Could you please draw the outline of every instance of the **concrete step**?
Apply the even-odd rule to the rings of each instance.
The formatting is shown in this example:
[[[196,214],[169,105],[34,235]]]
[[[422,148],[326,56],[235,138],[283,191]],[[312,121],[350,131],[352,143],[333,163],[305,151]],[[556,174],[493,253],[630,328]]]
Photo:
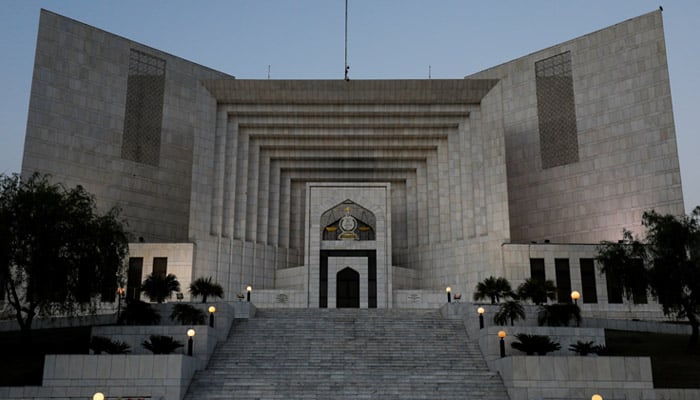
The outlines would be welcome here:
[[[508,396],[499,376],[489,370],[477,345],[469,341],[460,322],[443,319],[436,310],[354,309],[261,309],[253,319],[236,321],[227,340],[217,346],[206,370],[197,372],[188,392],[186,399],[454,399],[507,400]]]

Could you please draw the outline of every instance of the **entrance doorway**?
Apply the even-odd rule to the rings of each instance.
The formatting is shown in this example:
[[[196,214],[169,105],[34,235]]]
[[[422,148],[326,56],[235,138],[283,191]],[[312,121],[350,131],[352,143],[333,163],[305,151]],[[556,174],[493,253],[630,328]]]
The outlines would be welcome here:
[[[336,304],[336,308],[360,308],[360,274],[356,271],[348,267],[338,272],[337,277]]]

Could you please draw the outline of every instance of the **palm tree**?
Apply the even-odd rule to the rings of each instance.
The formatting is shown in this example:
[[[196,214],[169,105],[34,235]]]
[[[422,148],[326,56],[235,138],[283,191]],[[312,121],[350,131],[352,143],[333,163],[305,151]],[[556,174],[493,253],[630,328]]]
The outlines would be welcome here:
[[[206,303],[208,297],[214,297],[223,298],[224,293],[221,285],[215,282],[212,282],[212,277],[200,277],[191,283],[189,287],[189,293],[194,297],[202,296],[202,303]]]
[[[155,301],[160,304],[167,298],[171,298],[173,292],[180,292],[180,284],[175,275],[171,274],[164,275],[162,274],[149,274],[142,284],[142,291],[149,297],[150,301]]]
[[[510,321],[510,325],[513,326],[515,320],[526,319],[525,311],[523,307],[518,300],[510,300],[500,305],[498,312],[494,316],[494,322],[499,325],[506,325],[509,319]]]
[[[478,283],[473,297],[475,301],[483,300],[489,298],[490,298],[492,305],[504,298],[513,297],[513,293],[510,284],[507,279],[500,277],[496,278],[491,276],[483,281]]]
[[[179,348],[184,346],[182,343],[170,336],[156,335],[150,335],[149,339],[142,342],[142,347],[150,351],[154,354],[170,354]]]
[[[173,310],[170,316],[171,319],[179,321],[183,325],[203,325],[206,321],[205,313],[201,310],[189,304],[183,303],[178,303],[174,305]]]
[[[554,301],[556,288],[552,280],[542,280],[529,278],[517,288],[517,296],[521,299],[531,299],[533,303],[538,304],[546,303],[548,299]]]

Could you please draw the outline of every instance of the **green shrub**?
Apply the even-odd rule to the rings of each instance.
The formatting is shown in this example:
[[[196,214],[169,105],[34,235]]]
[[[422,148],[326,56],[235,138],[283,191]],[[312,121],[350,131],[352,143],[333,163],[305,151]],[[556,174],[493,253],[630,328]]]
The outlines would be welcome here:
[[[156,312],[151,305],[142,301],[132,299],[127,301],[126,307],[122,314],[123,321],[128,325],[157,325],[160,321],[160,315]]]
[[[494,316],[494,322],[499,325],[506,325],[510,321],[511,326],[514,325],[514,321],[526,318],[525,310],[518,300],[510,300],[501,304],[498,311]]]
[[[483,281],[477,284],[475,290],[473,297],[475,301],[478,301],[486,299],[490,299],[492,305],[499,302],[502,297],[504,299],[515,296],[507,279],[500,277],[496,278],[496,277],[491,276]]]
[[[541,306],[538,314],[538,323],[541,327],[543,325],[552,326],[568,326],[572,321],[578,324],[581,322],[580,308],[575,304],[567,303],[557,303],[559,304],[543,305]]]
[[[550,337],[545,335],[533,335],[520,333],[515,335],[518,341],[511,343],[511,347],[526,353],[528,355],[533,355],[536,353],[539,355],[544,355],[549,352],[557,351],[561,348],[560,344],[552,341]]]
[[[608,349],[606,345],[598,345],[593,348],[593,352],[598,355],[601,356],[608,356],[612,354],[612,352]]]
[[[191,283],[189,287],[189,293],[194,297],[202,296],[202,303],[206,303],[208,297],[214,297],[223,298],[224,293],[223,289],[221,285],[217,283],[212,281],[212,277],[200,277]]]
[[[158,304],[162,303],[167,299],[171,299],[173,292],[180,292],[180,284],[175,275],[171,274],[163,275],[162,274],[151,273],[146,278],[142,284],[142,290],[151,301],[156,301]]]
[[[170,336],[156,335],[150,335],[149,339],[142,342],[142,346],[146,349],[150,351],[154,354],[170,354],[179,348],[185,346],[181,343]]]
[[[569,350],[574,352],[582,356],[586,356],[591,353],[595,353],[598,346],[594,345],[594,341],[582,342],[584,341],[577,341],[577,343],[569,345]]]
[[[90,348],[94,354],[102,354],[103,352],[109,354],[128,354],[130,351],[130,346],[124,342],[113,340],[107,337],[99,336],[93,336],[90,343]]]
[[[532,278],[527,278],[517,289],[517,297],[523,300],[529,299],[536,304],[541,304],[545,303],[549,300],[554,300],[555,296],[556,288],[553,281],[549,280],[544,281]]]
[[[205,313],[201,310],[191,305],[183,303],[178,303],[174,305],[173,310],[170,316],[170,319],[179,321],[183,325],[202,325],[206,323],[206,318]]]

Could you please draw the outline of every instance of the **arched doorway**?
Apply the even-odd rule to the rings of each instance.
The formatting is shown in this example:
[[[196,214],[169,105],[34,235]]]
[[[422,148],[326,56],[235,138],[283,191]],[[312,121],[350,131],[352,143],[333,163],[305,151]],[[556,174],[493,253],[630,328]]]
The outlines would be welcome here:
[[[360,308],[360,274],[356,271],[349,267],[347,267],[337,273],[336,308]]]

